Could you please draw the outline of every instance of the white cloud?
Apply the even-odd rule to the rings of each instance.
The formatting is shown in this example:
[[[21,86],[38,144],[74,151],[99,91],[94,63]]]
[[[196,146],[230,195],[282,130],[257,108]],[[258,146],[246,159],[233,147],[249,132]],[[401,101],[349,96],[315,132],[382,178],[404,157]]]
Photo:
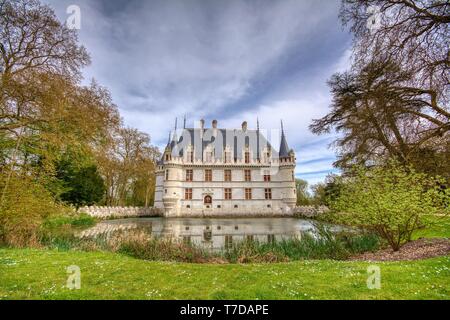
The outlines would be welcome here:
[[[311,119],[321,117],[326,113],[330,98],[325,82],[332,73],[346,68],[349,53],[342,54],[346,43],[333,43],[334,35],[341,35],[337,14],[339,0],[305,1],[294,0],[276,1],[160,1],[98,1],[78,0],[82,15],[80,38],[91,54],[93,63],[84,73],[87,79],[94,77],[103,85],[109,88],[126,124],[137,128],[150,134],[154,143],[163,146],[175,117],[188,113],[190,124],[201,117],[214,115],[219,121],[219,126],[239,127],[243,120],[247,120],[250,126],[256,126],[256,116],[260,118],[261,126],[268,129],[279,128],[279,118],[283,119],[290,148],[296,149],[298,162],[334,156],[321,137],[314,136],[308,129]],[[61,19],[65,18],[65,9],[73,0],[45,0],[55,7]],[[298,172],[326,168],[328,163],[311,163],[296,167]],[[239,103],[243,100],[247,100],[243,107],[226,109]]]

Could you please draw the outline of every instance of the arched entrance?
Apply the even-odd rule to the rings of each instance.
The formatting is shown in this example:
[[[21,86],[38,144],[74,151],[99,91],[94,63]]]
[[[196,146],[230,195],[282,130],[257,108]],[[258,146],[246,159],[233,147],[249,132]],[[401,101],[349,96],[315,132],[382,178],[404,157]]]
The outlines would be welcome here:
[[[212,203],[212,197],[210,195],[206,195],[204,198],[204,204],[207,205],[211,205]]]

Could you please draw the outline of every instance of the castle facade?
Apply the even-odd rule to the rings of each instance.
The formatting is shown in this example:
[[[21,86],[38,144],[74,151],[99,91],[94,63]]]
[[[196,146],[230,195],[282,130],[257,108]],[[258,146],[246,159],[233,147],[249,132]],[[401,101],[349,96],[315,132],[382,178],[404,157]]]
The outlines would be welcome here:
[[[213,120],[211,128],[205,128],[205,123],[202,119],[197,128],[191,128],[175,129],[170,135],[162,157],[157,164],[156,176],[155,207],[161,209],[166,217],[215,216],[221,217],[232,216],[275,216],[290,212],[296,203],[295,168],[295,153],[288,146],[284,130],[274,130],[278,133],[279,149],[274,149],[257,124],[257,130],[247,129],[247,122],[243,122],[240,129],[218,129],[217,120]]]

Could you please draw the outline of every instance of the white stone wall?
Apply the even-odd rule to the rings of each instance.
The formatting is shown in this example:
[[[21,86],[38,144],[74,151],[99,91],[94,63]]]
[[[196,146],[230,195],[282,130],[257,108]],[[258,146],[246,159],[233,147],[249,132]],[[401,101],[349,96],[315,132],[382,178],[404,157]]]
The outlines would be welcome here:
[[[139,217],[143,217],[162,216],[163,212],[160,208],[150,207],[145,208],[143,207],[119,207],[97,206],[88,206],[86,207],[82,207],[78,209],[78,213],[79,212],[85,213],[93,217],[101,219],[114,218]]]
[[[254,204],[250,204],[244,200],[222,201],[213,204],[216,206],[221,205],[220,209],[214,208],[214,210],[205,210],[202,201],[188,201],[182,200],[181,205],[185,207],[183,210],[183,216],[190,217],[231,217],[235,216],[270,217],[291,217],[295,216],[307,218],[314,218],[321,214],[328,212],[328,208],[324,206],[317,207],[311,206],[301,206],[288,210],[283,210],[281,201],[261,201],[256,210]],[[115,218],[140,217],[147,217],[162,216],[164,210],[154,207],[145,208],[141,207],[117,207],[95,206],[89,207],[81,207],[78,211],[100,219]],[[269,203],[272,208],[266,208]],[[192,208],[185,208],[189,204]],[[234,208],[234,205],[238,205],[238,208]]]
[[[292,211],[294,216],[296,216],[306,218],[314,218],[319,216],[322,214],[329,212],[329,208],[325,206],[321,206],[317,207],[313,206],[298,206],[292,209]]]

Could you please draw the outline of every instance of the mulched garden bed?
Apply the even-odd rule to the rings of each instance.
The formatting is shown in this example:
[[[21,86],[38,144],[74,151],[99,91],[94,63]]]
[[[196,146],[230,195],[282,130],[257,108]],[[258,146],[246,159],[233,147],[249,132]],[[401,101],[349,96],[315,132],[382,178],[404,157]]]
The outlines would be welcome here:
[[[368,252],[351,257],[350,260],[373,261],[392,261],[415,260],[425,259],[440,256],[450,255],[450,240],[442,238],[434,238],[429,239],[422,238],[410,242],[401,247],[399,251],[395,252],[391,248],[381,250],[374,252]]]

